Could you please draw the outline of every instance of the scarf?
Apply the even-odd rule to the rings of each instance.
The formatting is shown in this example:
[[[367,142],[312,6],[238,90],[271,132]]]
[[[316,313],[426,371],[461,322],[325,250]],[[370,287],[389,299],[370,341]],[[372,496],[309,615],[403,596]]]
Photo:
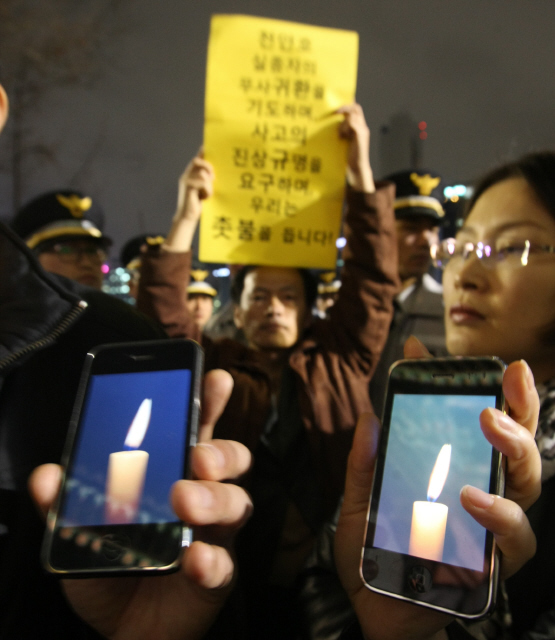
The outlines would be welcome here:
[[[536,385],[540,401],[540,408],[538,426],[535,438],[542,460],[542,482],[546,481],[555,475],[555,378],[545,383]]]

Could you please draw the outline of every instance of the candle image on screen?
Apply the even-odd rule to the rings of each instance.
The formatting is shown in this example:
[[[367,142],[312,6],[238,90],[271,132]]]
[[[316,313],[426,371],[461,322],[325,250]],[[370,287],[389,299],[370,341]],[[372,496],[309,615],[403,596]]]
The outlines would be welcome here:
[[[125,450],[109,454],[109,459],[106,486],[106,501],[105,518],[107,524],[128,524],[134,522],[142,495],[149,457],[148,452],[139,450],[144,438],[150,422],[152,407],[152,399],[145,398],[141,403],[129,428],[124,444]]]
[[[451,457],[451,444],[444,444],[438,455],[430,477],[427,495],[427,501],[417,501],[413,503],[413,509],[409,547],[409,555],[436,561],[442,561],[444,543],[448,512],[448,506],[436,502],[442,491],[448,475]]]

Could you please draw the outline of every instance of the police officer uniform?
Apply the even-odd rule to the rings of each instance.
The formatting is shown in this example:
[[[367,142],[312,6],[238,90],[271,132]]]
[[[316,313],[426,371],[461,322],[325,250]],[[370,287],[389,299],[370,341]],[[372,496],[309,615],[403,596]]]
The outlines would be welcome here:
[[[396,298],[394,304],[394,314],[389,335],[378,365],[370,384],[370,393],[372,404],[377,415],[382,417],[389,367],[396,361],[403,358],[403,346],[409,336],[414,335],[421,340],[431,353],[436,356],[448,356],[445,343],[444,311],[441,285],[430,275],[426,273],[423,277],[401,291]],[[396,219],[415,217],[428,217],[440,226],[443,221],[445,213],[441,203],[443,199],[441,179],[436,172],[424,171],[405,171],[393,174],[384,178],[396,184],[396,196],[394,207]]]
[[[95,242],[105,249],[111,245],[111,240],[102,233],[104,217],[101,208],[90,198],[77,191],[69,190],[60,190],[45,193],[33,199],[19,210],[12,222],[11,226],[33,251],[38,254],[46,250],[54,244],[68,239],[84,239]]]

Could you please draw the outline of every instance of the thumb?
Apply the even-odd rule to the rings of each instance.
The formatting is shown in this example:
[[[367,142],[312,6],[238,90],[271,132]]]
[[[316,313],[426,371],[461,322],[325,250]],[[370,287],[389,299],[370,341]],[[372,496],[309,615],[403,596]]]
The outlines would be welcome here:
[[[60,466],[55,464],[45,464],[36,468],[32,473],[28,482],[28,486],[30,494],[42,515],[46,516],[59,490],[62,476],[62,471]]]
[[[425,358],[431,358],[432,356],[422,342],[412,334],[406,341],[404,345],[404,356],[406,359]]]

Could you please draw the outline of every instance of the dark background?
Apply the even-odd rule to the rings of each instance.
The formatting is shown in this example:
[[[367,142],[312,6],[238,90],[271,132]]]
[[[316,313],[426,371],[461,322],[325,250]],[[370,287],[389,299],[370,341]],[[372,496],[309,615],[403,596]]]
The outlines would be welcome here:
[[[210,17],[211,13],[244,13],[359,31],[360,47],[357,99],[363,106],[372,131],[371,157],[376,175],[406,167],[415,154],[423,166],[441,172],[449,183],[469,181],[495,164],[534,149],[555,147],[554,110],[555,2],[549,0],[349,0],[317,2],[312,0],[249,1],[120,0],[118,7],[103,20],[114,28],[102,46],[103,61],[99,74],[85,85],[77,83],[48,88],[26,112],[27,139],[51,148],[51,155],[25,162],[21,183],[21,199],[25,201],[44,190],[65,187],[81,188],[103,205],[106,213],[106,232],[116,240],[115,252],[126,239],[140,232],[166,231],[174,210],[177,178],[202,141],[205,60]],[[10,129],[0,142],[0,218],[10,218],[13,207],[13,183],[10,171]],[[426,120],[428,139],[411,148],[417,122]],[[86,8],[108,0],[87,0]]]

